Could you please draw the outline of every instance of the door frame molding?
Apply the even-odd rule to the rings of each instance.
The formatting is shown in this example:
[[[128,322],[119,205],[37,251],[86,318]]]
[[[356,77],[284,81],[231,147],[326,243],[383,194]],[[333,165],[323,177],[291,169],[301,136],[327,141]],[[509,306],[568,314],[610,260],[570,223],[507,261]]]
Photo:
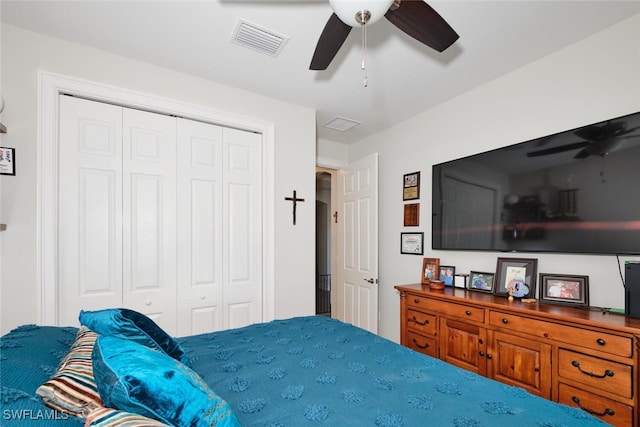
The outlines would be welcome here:
[[[262,207],[263,211],[262,236],[263,266],[262,313],[263,321],[273,320],[275,316],[275,203],[274,173],[275,169],[275,126],[273,122],[226,113],[209,108],[149,94],[40,70],[38,74],[37,133],[37,289],[37,323],[43,325],[58,325],[58,282],[57,259],[58,188],[59,104],[58,99],[61,94],[73,95],[102,102],[164,114],[173,115],[214,124],[255,132],[262,135],[263,150],[262,161]]]

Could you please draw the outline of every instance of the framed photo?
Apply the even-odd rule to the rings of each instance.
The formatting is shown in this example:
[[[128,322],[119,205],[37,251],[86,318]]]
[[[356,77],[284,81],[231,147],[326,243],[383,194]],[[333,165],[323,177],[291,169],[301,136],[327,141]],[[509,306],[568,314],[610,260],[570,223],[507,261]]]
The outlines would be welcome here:
[[[15,175],[15,149],[13,148],[0,147],[0,175]]]
[[[403,177],[403,200],[412,200],[419,199],[420,181],[420,172],[412,172],[414,173],[405,174]]]
[[[406,233],[402,232],[401,235],[401,254],[423,255],[423,251],[424,233],[422,232],[410,233]]]
[[[439,269],[439,280],[443,281],[445,286],[454,286],[455,276],[455,266],[447,266],[441,265]]]
[[[552,274],[542,274],[541,272],[540,277],[541,286],[540,293],[540,300],[544,302],[583,306],[589,306],[588,276],[584,276]]]
[[[537,259],[503,258],[498,258],[496,273],[496,284],[494,294],[499,295],[507,296],[511,295],[515,298],[534,298],[535,294],[537,267]]]
[[[419,226],[419,211],[420,203],[410,203],[404,205],[404,226]]]
[[[454,286],[457,288],[467,289],[467,281],[470,275],[466,274],[456,274],[454,278]]]
[[[424,284],[429,284],[432,279],[437,281],[439,272],[439,264],[440,260],[437,258],[423,258],[422,276],[421,283]]]
[[[468,289],[475,291],[480,291],[489,293],[493,293],[495,284],[494,281],[494,273],[471,271],[470,274],[470,278],[468,284]]]

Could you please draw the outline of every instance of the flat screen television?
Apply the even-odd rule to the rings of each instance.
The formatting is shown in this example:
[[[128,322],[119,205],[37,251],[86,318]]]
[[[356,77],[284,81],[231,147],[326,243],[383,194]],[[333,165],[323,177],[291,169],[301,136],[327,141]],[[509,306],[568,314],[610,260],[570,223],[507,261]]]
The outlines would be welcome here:
[[[435,165],[432,170],[432,248],[438,250],[475,250],[488,251],[614,254],[640,254],[640,112]]]

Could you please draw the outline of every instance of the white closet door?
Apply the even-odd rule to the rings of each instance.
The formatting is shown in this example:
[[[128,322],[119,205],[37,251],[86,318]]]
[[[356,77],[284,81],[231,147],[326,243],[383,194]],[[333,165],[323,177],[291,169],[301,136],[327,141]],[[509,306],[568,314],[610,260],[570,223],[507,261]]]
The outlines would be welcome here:
[[[59,222],[59,324],[77,324],[78,311],[117,307],[127,307],[147,314],[170,334],[185,335],[243,326],[262,321],[262,137],[258,134],[91,101],[63,96],[61,100]]]
[[[178,335],[183,336],[223,329],[223,261],[223,148],[221,127],[185,119],[178,119],[178,150],[177,154],[178,168],[178,295]]]
[[[170,334],[176,334],[176,125],[176,119],[168,116],[125,108],[123,114],[123,281],[124,304],[128,307],[148,315]]]
[[[67,96],[60,96],[59,178],[58,219],[58,277],[59,289],[58,302],[58,325],[77,325],[79,310],[91,310],[122,306],[122,236],[121,231],[122,143],[122,108]]]
[[[178,308],[179,336],[243,326],[262,321],[261,164],[261,136],[250,132],[229,129],[184,119],[178,119],[178,233],[179,237],[178,264]]]
[[[262,192],[261,188],[262,164],[261,135],[235,129],[223,128],[223,146],[224,206],[223,219],[225,226],[224,240],[225,248],[225,260],[223,284],[224,308],[224,328],[235,328],[262,321]]]

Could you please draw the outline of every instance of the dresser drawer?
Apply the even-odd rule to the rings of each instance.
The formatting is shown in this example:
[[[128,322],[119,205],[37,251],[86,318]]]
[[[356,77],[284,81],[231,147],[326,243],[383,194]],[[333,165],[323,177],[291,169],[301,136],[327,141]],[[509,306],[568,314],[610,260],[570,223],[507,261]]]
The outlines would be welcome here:
[[[435,335],[437,328],[436,321],[437,323],[437,316],[428,314],[412,310],[407,310],[407,324],[408,328],[413,329],[421,333],[431,335]]]
[[[474,306],[470,306],[465,304],[451,303],[413,295],[409,295],[407,298],[407,302],[409,310],[415,308],[423,310],[428,310],[440,314],[458,317],[482,323],[484,320],[484,309]]]
[[[436,338],[428,337],[415,333],[411,331],[408,331],[407,336],[407,346],[412,349],[424,354],[434,357],[438,358],[438,344]]]
[[[540,337],[573,344],[594,350],[617,355],[624,357],[631,357],[633,347],[631,338],[564,325],[527,318],[501,312],[497,311],[491,311],[489,317],[491,325],[512,330],[526,333]]]
[[[634,417],[634,408],[619,402],[561,383],[559,385],[559,395],[558,402],[569,406],[578,407],[612,425],[622,427],[632,426]]]
[[[632,388],[633,370],[631,366],[560,348],[559,352],[558,373],[560,377],[570,379],[600,389],[628,398],[633,396]]]

